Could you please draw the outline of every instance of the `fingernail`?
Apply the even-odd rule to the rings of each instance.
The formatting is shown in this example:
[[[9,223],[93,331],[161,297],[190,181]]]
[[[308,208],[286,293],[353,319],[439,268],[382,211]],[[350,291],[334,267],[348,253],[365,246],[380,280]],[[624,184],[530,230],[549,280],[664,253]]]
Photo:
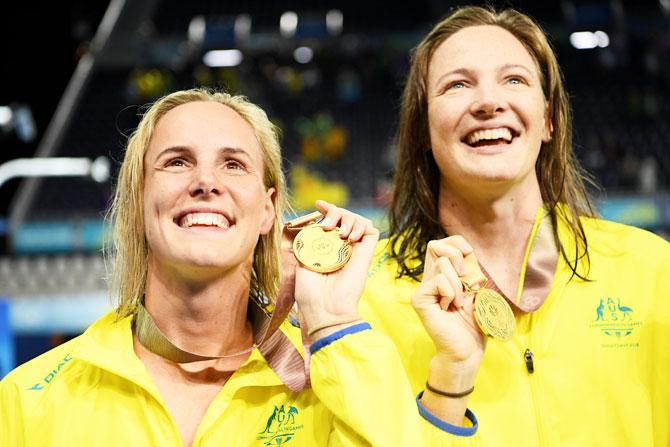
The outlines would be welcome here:
[[[330,217],[326,217],[321,221],[321,225],[324,226],[332,226],[332,220]]]
[[[462,276],[466,274],[465,267],[462,263],[458,262],[456,266],[457,274],[458,272],[459,276]]]

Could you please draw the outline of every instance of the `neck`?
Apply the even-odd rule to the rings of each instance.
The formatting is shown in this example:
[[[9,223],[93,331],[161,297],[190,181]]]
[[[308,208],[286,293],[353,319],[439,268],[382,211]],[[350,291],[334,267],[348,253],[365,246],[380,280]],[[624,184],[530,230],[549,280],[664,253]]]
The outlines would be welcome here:
[[[542,205],[541,194],[536,180],[527,185],[520,185],[501,194],[485,196],[475,189],[451,188],[445,184],[441,184],[439,200],[439,217],[444,230],[451,235],[462,235],[473,247],[478,255],[483,254],[485,258],[514,255],[514,257],[523,256],[528,238],[533,226],[538,208]]]
[[[250,272],[234,270],[203,281],[196,281],[191,278],[185,278],[168,269],[157,266],[150,259],[145,294],[145,306],[159,328],[172,343],[184,350],[204,355],[221,356],[242,351],[252,345],[253,339],[252,329],[247,317]]]

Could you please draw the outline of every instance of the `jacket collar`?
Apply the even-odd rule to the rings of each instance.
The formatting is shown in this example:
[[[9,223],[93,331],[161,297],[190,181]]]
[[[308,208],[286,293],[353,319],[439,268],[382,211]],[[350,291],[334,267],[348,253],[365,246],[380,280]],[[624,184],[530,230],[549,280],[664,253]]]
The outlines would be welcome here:
[[[99,368],[112,373],[132,382],[148,390],[158,396],[159,392],[146,370],[145,366],[136,354],[133,347],[132,316],[119,319],[113,310],[102,317],[91,325],[83,334],[80,341],[73,351],[73,357],[87,362]],[[256,386],[268,386],[283,385],[282,381],[272,369],[258,349],[254,349],[247,360],[235,373],[229,382],[234,378],[239,387],[247,386],[252,384]]]

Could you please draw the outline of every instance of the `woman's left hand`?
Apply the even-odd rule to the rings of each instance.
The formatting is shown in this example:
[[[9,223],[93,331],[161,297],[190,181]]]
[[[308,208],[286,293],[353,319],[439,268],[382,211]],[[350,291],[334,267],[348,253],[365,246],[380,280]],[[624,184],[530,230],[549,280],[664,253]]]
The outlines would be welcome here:
[[[302,322],[306,324],[311,339],[318,339],[360,320],[358,309],[358,303],[364,288],[367,275],[376,244],[379,238],[379,232],[370,220],[324,201],[318,200],[315,205],[325,216],[320,225],[326,230],[339,229],[340,237],[349,241],[352,245],[352,255],[348,262],[339,270],[329,273],[320,273],[309,270],[298,263],[296,269],[295,297],[302,315]]]

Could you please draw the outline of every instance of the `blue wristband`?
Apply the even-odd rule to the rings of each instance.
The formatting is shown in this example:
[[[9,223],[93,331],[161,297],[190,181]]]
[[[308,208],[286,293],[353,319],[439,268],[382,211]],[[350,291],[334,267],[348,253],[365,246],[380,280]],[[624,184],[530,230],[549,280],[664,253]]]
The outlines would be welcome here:
[[[310,346],[310,352],[312,355],[321,349],[338,340],[342,338],[347,335],[357,333],[362,331],[371,329],[370,323],[363,322],[344,328],[333,333],[327,336],[321,338],[315,342]]]
[[[478,426],[478,422],[473,412],[468,409],[466,409],[465,417],[472,423],[472,427],[464,427],[451,424],[438,418],[429,412],[420,401],[420,400],[423,395],[423,391],[421,391],[416,398],[416,401],[420,415],[434,426],[453,435],[464,436],[472,436],[476,433]]]

